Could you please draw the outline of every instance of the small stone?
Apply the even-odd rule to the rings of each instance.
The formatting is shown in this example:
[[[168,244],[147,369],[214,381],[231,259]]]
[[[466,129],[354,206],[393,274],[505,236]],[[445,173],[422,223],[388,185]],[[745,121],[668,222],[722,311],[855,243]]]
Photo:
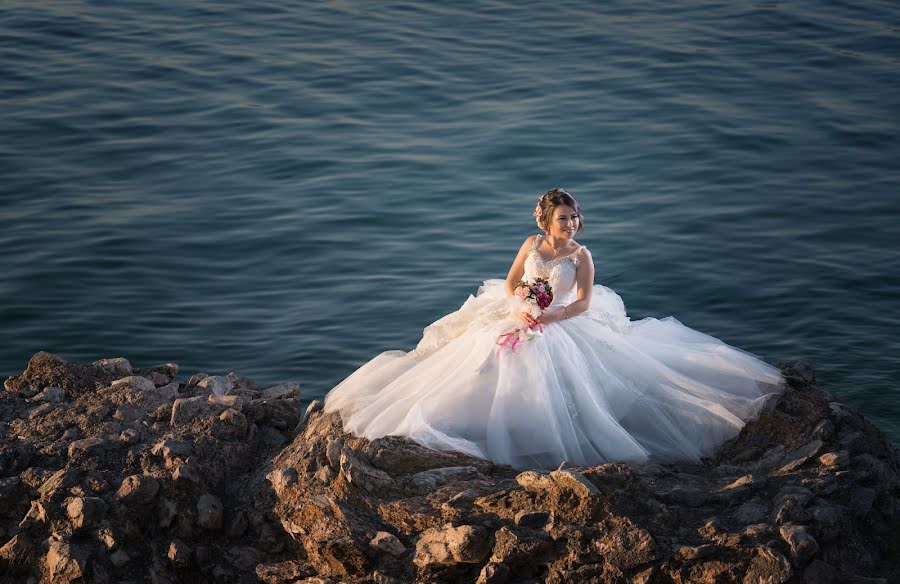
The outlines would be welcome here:
[[[495,563],[501,563],[512,566],[527,563],[542,563],[541,560],[551,548],[549,538],[544,532],[515,526],[504,526],[495,533],[495,541],[490,562]]]
[[[516,481],[521,487],[529,491],[538,491],[550,489],[554,486],[554,481],[546,474],[533,470],[528,470],[516,475]]]
[[[177,399],[173,402],[170,421],[170,425],[175,426],[185,424],[189,422],[200,415],[208,415],[210,412],[210,407],[206,398],[201,396],[196,397]]]
[[[346,447],[341,448],[340,465],[340,473],[352,486],[359,486],[368,491],[372,491],[389,486],[393,483],[392,477],[383,471],[375,468],[356,457],[352,450]]]
[[[323,411],[324,407],[324,403],[319,400],[312,400],[305,411],[303,419],[306,420],[314,413],[318,412]]]
[[[785,458],[788,462],[779,469],[777,473],[784,474],[789,473],[802,465],[812,457],[816,455],[823,445],[822,440],[816,439],[787,454]]]
[[[778,551],[768,547],[759,548],[757,555],[751,560],[750,565],[743,577],[743,584],[783,583],[788,581],[793,574],[793,570],[789,561]]]
[[[175,538],[170,544],[167,555],[169,559],[176,567],[183,568],[190,565],[191,555],[191,549],[187,544]]]
[[[482,569],[475,584],[504,584],[508,582],[510,575],[510,568],[504,564],[491,562],[485,565]]]
[[[67,452],[70,460],[94,457],[99,451],[103,449],[106,444],[104,440],[98,437],[89,437],[70,443]]]
[[[802,567],[818,552],[819,547],[816,541],[808,532],[805,526],[788,524],[780,526],[780,534],[783,540],[789,544],[791,549],[791,555],[796,565]]]
[[[221,500],[216,496],[209,494],[203,494],[200,498],[197,505],[198,519],[198,525],[202,528],[208,530],[217,530],[222,528],[223,524],[223,506]]]
[[[109,359],[101,359],[93,362],[93,365],[98,367],[114,375],[120,376],[120,378],[128,376],[132,374],[133,368],[127,359],[123,358],[111,358]]]
[[[715,555],[720,549],[717,545],[711,544],[703,544],[699,546],[680,545],[677,549],[675,556],[678,560],[687,561],[701,559]]]
[[[339,439],[329,438],[326,444],[326,458],[329,465],[335,470],[340,470],[340,461],[341,451],[343,447],[343,441]]]
[[[137,474],[126,477],[122,482],[116,494],[122,502],[128,504],[144,504],[151,503],[155,498],[159,490],[159,484],[157,480],[150,476]]]
[[[87,549],[81,546],[72,545],[60,541],[52,540],[46,558],[48,568],[51,581],[55,583],[60,582],[70,582],[81,579],[87,576],[87,568],[88,556]]]
[[[109,558],[111,563],[118,568],[125,566],[131,559],[129,555],[122,549],[119,549],[110,554]]]
[[[172,476],[174,481],[179,482],[186,482],[196,484],[194,485],[200,484],[201,479],[199,473],[193,464],[185,463],[177,466]]]
[[[97,526],[103,519],[105,515],[107,505],[102,499],[95,497],[76,497],[70,501],[66,507],[66,511],[72,525],[76,529],[83,529]]]
[[[301,394],[300,386],[295,382],[285,382],[262,390],[261,397],[265,399],[299,398]]]
[[[491,551],[489,535],[482,526],[463,525],[456,527],[448,524],[441,528],[430,528],[422,532],[416,545],[415,555],[413,561],[419,567],[425,567],[435,565],[451,565],[459,563],[479,563],[485,560]]]
[[[155,389],[155,384],[148,378],[141,376],[132,375],[115,380],[111,384],[111,388],[115,390],[120,390],[128,388],[137,391],[151,391]]]
[[[219,415],[218,419],[220,423],[218,430],[219,434],[225,438],[233,438],[240,439],[245,436],[248,428],[248,423],[246,417],[238,411],[229,407]]]
[[[463,506],[475,500],[479,496],[478,492],[473,489],[467,489],[458,493],[442,504],[442,508],[447,509],[452,509]]]
[[[845,450],[837,452],[827,452],[819,457],[819,461],[824,467],[845,468],[849,465],[849,453]]]
[[[266,478],[271,484],[277,496],[281,497],[285,490],[298,482],[298,472],[293,468],[289,468],[285,469],[279,468],[267,474]]]
[[[119,441],[126,445],[132,445],[137,443],[140,439],[140,435],[135,429],[131,428],[127,428],[121,432],[119,436]]]
[[[332,467],[326,465],[319,468],[314,475],[315,479],[324,484],[330,484],[336,477],[336,473],[330,468]]]
[[[198,386],[199,382],[209,376],[205,373],[196,373],[190,377],[186,383],[186,387],[191,387]]]
[[[36,524],[40,524],[47,523],[47,513],[43,504],[37,500],[33,500],[28,511],[20,522],[19,527],[23,529],[27,529]]]
[[[369,543],[373,548],[387,553],[396,557],[400,556],[406,551],[406,547],[402,543],[396,536],[390,533],[382,531],[379,531],[373,539]]]
[[[59,403],[65,400],[65,391],[63,388],[55,386],[48,386],[41,392],[30,399],[29,401],[37,401]]]
[[[220,396],[228,394],[233,388],[233,384],[231,378],[220,376],[207,376],[199,381],[196,385],[215,395]]]

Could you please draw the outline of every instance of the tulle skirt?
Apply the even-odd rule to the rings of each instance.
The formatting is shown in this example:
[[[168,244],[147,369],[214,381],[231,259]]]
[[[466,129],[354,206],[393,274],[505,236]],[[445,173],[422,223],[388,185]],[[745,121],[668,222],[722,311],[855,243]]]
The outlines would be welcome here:
[[[514,352],[507,347],[497,352],[497,336],[523,324],[511,317],[502,279],[487,280],[459,309],[426,327],[421,340],[414,351],[391,350],[381,353],[348,376],[326,396],[325,411],[340,411],[346,431],[373,439],[388,435],[402,435],[435,450],[458,451],[519,468],[556,468],[563,460],[578,466],[614,462],[646,462],[699,461],[733,436],[774,397],[783,391],[786,383],[779,370],[755,355],[686,326],[673,317],[629,320],[620,296],[607,287],[595,284],[589,311],[545,326],[542,335],[519,343]]]

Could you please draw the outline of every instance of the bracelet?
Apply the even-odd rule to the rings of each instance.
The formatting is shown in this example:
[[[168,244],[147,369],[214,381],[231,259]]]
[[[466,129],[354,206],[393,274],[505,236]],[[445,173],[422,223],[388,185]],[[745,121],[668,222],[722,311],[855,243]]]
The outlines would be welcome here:
[[[564,310],[566,314],[565,320],[566,319],[570,318],[569,317],[568,313],[567,308],[564,304],[563,306]]]

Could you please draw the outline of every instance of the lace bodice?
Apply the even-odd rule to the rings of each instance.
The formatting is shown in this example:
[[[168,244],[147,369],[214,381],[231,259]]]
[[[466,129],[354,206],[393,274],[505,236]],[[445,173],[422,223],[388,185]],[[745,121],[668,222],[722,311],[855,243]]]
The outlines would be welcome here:
[[[542,277],[548,280],[553,289],[554,297],[551,306],[562,304],[568,304],[574,301],[577,293],[577,287],[575,278],[581,246],[569,254],[552,260],[545,260],[537,250],[543,236],[537,235],[524,265],[524,278],[527,282],[536,277]]]

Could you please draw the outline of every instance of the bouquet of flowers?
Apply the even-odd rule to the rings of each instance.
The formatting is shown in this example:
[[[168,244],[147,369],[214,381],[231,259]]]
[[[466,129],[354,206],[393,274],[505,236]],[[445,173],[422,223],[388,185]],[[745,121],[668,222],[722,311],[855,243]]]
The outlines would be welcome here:
[[[536,336],[541,336],[543,329],[539,317],[543,310],[552,303],[553,292],[549,281],[543,278],[536,278],[530,283],[522,280],[517,285],[514,291],[514,300],[511,304],[510,315],[516,318],[519,312],[527,312],[537,320],[534,327],[525,325],[498,336],[496,342],[499,346],[496,353],[498,356],[503,347],[508,346],[514,353],[519,341],[531,340]]]

